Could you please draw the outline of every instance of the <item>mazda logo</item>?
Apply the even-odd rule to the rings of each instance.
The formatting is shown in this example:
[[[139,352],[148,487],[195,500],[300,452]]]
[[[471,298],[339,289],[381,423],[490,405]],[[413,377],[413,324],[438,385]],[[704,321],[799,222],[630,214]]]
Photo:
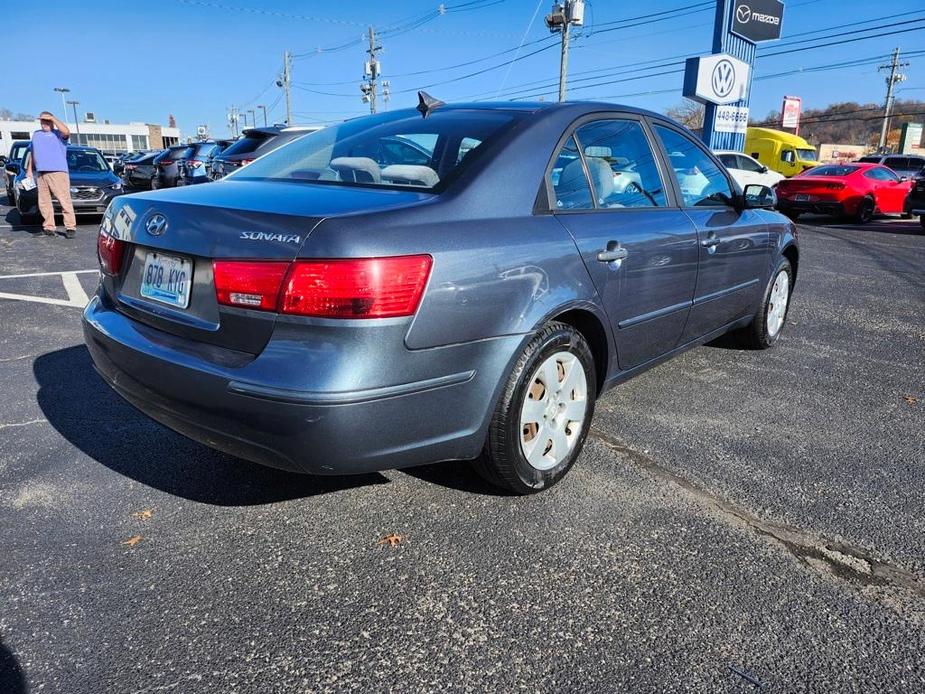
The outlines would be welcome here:
[[[743,24],[748,23],[751,17],[751,10],[749,6],[745,4],[737,6],[736,15],[738,21]]]
[[[713,70],[711,80],[712,88],[717,97],[722,98],[729,96],[735,86],[736,80],[735,69],[732,63],[728,59],[723,59],[717,63]]]
[[[165,216],[158,213],[148,219],[145,225],[145,228],[148,233],[153,236],[160,236],[165,232],[168,224]]]

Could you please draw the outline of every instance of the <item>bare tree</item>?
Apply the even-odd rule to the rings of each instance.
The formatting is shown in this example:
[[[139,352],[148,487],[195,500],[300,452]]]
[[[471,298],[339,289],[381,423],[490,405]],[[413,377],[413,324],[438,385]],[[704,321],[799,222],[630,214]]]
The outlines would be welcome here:
[[[702,104],[685,98],[680,104],[670,107],[666,111],[666,115],[676,121],[692,130],[698,131],[703,128],[704,112],[704,108]]]

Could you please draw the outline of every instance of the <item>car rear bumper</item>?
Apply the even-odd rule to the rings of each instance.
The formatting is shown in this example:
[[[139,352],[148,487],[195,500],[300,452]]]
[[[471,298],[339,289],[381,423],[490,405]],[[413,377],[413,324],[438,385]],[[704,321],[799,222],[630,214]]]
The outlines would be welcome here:
[[[842,216],[848,214],[844,204],[840,202],[828,201],[794,201],[783,199],[778,199],[778,210],[784,213],[812,213],[836,216]]]
[[[330,349],[331,345],[305,345],[305,353],[290,339],[271,340],[260,354],[214,358],[221,349],[211,346],[198,354],[201,344],[159,331],[127,318],[98,295],[86,307],[83,319],[84,337],[98,373],[128,402],[165,426],[211,447],[268,466],[316,474],[352,474],[404,467],[445,460],[474,458],[481,449],[496,393],[524,336],[512,336],[429,350],[400,350],[407,355],[407,365],[395,364],[395,354],[377,355],[367,343],[357,354],[348,350],[336,357],[343,360],[346,374],[358,358],[381,359],[382,369],[393,374],[413,374],[415,379],[340,389],[331,388],[330,369],[318,369],[319,387],[291,388],[281,384],[305,382],[307,366],[315,362],[310,350]]]

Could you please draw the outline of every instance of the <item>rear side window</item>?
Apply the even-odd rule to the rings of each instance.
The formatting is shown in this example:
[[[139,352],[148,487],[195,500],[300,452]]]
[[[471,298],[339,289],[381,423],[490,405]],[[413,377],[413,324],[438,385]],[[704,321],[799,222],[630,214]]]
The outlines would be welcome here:
[[[554,191],[556,208],[561,210],[578,209],[593,209],[594,205],[589,183],[583,167],[577,144],[574,137],[570,137],[562,147],[550,173],[550,182]]]
[[[583,152],[598,205],[603,208],[648,207],[665,206],[664,190],[653,154],[641,125],[637,121],[612,119],[592,122],[582,126],[575,133]]]
[[[670,164],[674,172],[682,194],[684,207],[727,206],[731,204],[733,199],[733,192],[725,175],[706,153],[694,142],[687,137],[671,129],[656,125],[654,126],[669,156]]]
[[[730,154],[719,154],[718,157],[725,167],[735,169],[741,168],[738,159],[736,155]]]
[[[763,166],[749,157],[741,156],[737,156],[738,163],[738,168],[747,171],[757,173],[762,173],[763,170]]]

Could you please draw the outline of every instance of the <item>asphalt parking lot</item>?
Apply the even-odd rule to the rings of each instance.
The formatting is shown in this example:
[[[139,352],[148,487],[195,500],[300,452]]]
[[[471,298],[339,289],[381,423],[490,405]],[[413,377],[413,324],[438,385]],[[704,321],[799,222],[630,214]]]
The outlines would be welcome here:
[[[499,495],[460,462],[352,478],[309,478],[256,467],[193,443],[140,416],[100,382],[83,347],[78,308],[95,287],[95,223],[81,225],[77,240],[43,238],[0,208],[0,692],[564,691],[851,692],[925,691],[925,237],[917,221],[881,220],[863,228],[808,218],[801,226],[802,258],[789,324],[781,343],[771,352],[742,351],[729,342],[697,348],[603,396],[585,452],[570,476],[547,493],[525,499]]]

